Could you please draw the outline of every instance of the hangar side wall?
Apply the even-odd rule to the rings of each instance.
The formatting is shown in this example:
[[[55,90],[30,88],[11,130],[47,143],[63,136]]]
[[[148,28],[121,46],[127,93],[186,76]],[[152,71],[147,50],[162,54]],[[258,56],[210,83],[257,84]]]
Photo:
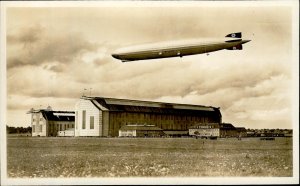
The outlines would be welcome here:
[[[197,111],[197,113],[189,114],[191,115],[185,114],[172,114],[154,113],[148,112],[150,113],[142,112],[116,112],[110,111],[109,118],[109,135],[114,137],[119,135],[119,130],[123,125],[130,124],[141,124],[154,125],[164,130],[176,130],[187,131],[189,127],[190,127],[196,124],[203,123],[221,123],[221,117],[218,112],[212,111]]]

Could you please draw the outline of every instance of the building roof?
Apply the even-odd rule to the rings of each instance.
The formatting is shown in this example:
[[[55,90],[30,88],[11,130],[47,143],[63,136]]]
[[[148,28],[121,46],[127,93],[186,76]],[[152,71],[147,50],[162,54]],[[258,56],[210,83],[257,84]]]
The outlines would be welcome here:
[[[162,129],[153,125],[124,125],[118,130],[133,130],[148,131],[162,131]]]
[[[67,111],[50,111],[42,110],[41,112],[44,118],[49,121],[75,121],[75,115],[74,117],[75,112]]]
[[[236,130],[236,129],[232,124],[228,123],[221,123],[220,126],[221,129],[228,130]]]
[[[244,127],[235,127],[237,131],[246,131],[246,128]]]
[[[94,97],[82,97],[82,99],[91,100],[94,105],[99,109],[102,110],[117,111],[140,112],[144,112],[159,113],[182,114],[195,113],[195,114],[200,111],[211,112],[217,112],[221,115],[219,108],[210,106],[196,105],[187,104],[169,103],[160,102],[146,101],[137,100],[121,99],[114,98]]]

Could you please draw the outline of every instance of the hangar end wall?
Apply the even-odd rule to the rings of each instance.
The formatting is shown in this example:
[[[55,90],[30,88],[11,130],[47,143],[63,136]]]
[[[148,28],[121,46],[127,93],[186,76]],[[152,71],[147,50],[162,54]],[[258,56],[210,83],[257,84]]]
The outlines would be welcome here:
[[[75,136],[102,136],[103,127],[102,122],[102,111],[100,110],[89,100],[80,99],[76,104],[75,107]]]

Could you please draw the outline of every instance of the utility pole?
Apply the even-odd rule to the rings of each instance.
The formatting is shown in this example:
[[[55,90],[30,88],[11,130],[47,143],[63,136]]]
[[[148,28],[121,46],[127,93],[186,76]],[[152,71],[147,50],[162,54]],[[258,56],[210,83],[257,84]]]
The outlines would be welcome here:
[[[85,91],[88,89],[84,88],[83,91],[83,93],[82,97],[86,96],[85,95]]]

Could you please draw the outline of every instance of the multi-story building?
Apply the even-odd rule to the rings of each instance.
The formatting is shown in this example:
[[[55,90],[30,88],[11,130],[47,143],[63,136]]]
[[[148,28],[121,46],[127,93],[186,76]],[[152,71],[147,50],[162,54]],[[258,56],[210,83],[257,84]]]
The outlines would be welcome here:
[[[75,112],[69,111],[53,111],[49,105],[47,109],[37,109],[39,110],[32,109],[27,113],[32,115],[31,116],[32,136],[57,136],[59,131],[70,130],[74,128],[75,116]]]

